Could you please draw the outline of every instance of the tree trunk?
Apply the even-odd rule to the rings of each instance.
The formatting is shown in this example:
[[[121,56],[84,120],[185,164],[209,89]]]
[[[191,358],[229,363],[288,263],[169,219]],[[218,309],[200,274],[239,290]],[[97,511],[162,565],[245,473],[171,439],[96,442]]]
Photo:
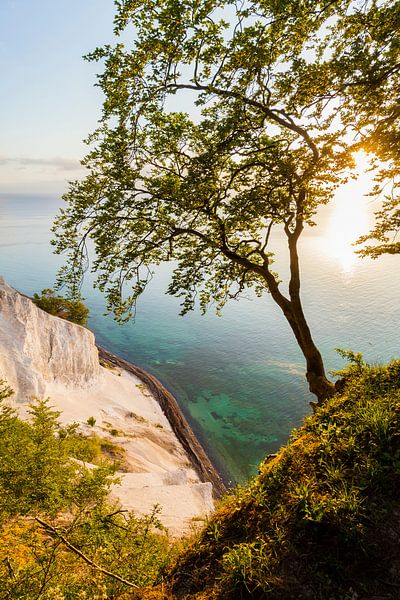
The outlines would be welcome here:
[[[306,378],[309,385],[309,389],[317,398],[318,404],[320,404],[335,393],[335,385],[327,379],[322,356],[314,342],[302,309],[300,298],[288,300],[281,293],[279,298],[271,289],[271,294],[282,310],[295,336],[299,346],[306,360]]]
[[[290,270],[291,276],[289,286],[289,298],[285,297],[279,289],[278,283],[267,267],[264,275],[271,295],[283,312],[295,336],[299,346],[306,360],[306,377],[310,390],[317,398],[318,405],[336,393],[334,384],[327,379],[322,356],[314,342],[306,319],[303,310],[300,297],[300,273],[297,249],[297,242],[303,227],[300,217],[293,233],[287,227],[285,231],[288,238],[290,258]]]
[[[334,384],[327,379],[323,361],[321,354],[314,342],[302,309],[300,299],[296,302],[291,302],[293,310],[296,327],[299,333],[298,337],[293,327],[292,328],[298,340],[299,345],[306,360],[306,378],[308,382],[310,391],[317,397],[318,403],[321,403],[334,394],[335,390]]]
[[[279,288],[279,284],[275,276],[269,269],[269,260],[267,255],[263,255],[263,265],[252,263],[248,258],[240,256],[223,244],[222,251],[225,256],[250,271],[254,271],[264,279],[273,299],[281,309],[293,332],[300,348],[306,360],[306,378],[308,382],[310,391],[317,397],[318,405],[335,394],[335,385],[328,380],[326,376],[322,357],[312,338],[303,310],[300,298],[300,273],[297,249],[297,241],[303,229],[303,222],[301,212],[301,205],[304,200],[305,194],[304,191],[299,199],[299,212],[296,218],[294,230],[290,230],[291,218],[285,226],[285,230],[288,240],[290,259],[290,270],[289,297],[284,296]],[[315,403],[311,403],[313,407]]]
[[[290,259],[290,268],[291,276],[289,285],[290,307],[292,314],[291,320],[288,319],[300,347],[306,360],[306,378],[308,382],[310,391],[317,397],[318,403],[321,403],[335,393],[335,389],[334,384],[327,379],[322,356],[314,342],[306,319],[304,314],[300,297],[300,273],[299,260],[297,248],[297,241],[303,229],[303,222],[301,216],[297,220],[295,231],[290,232],[287,227],[286,232],[288,240]]]

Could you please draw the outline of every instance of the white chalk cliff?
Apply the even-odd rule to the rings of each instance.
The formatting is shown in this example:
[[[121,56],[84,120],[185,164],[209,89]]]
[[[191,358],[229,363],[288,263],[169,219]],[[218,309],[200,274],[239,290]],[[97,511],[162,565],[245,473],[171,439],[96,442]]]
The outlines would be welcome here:
[[[142,514],[150,512],[155,503],[162,507],[160,518],[172,535],[179,535],[189,530],[194,522],[210,513],[213,508],[211,483],[202,483],[190,463],[188,456],[177,439],[159,405],[138,378],[121,369],[111,369],[100,366],[94,335],[87,329],[43,312],[28,298],[11,287],[0,276],[0,378],[5,378],[14,391],[13,400],[23,416],[32,397],[50,398],[52,405],[62,412],[61,418],[64,423],[78,422],[86,433],[93,431],[105,437],[114,429],[113,441],[125,449],[127,472],[122,474],[122,484],[114,488],[113,495],[119,498],[123,506]],[[97,420],[93,429],[85,423],[90,416]]]

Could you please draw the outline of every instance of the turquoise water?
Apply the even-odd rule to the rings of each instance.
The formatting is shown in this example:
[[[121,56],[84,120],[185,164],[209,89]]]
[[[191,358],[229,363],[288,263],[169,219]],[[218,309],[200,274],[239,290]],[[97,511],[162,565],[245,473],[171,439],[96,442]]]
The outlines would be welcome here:
[[[179,300],[165,295],[169,272],[169,266],[158,268],[150,287],[139,301],[136,322],[119,327],[110,316],[103,316],[104,306],[101,296],[92,289],[88,278],[83,291],[92,314],[90,325],[101,345],[154,373],[172,392],[213,460],[230,480],[242,481],[254,472],[263,456],[275,450],[286,441],[289,432],[309,410],[310,396],[305,385],[303,360],[284,318],[268,296],[261,299],[245,298],[227,305],[221,318],[211,313],[203,317],[196,313],[179,318]],[[385,257],[378,261],[358,261],[350,268],[324,250],[323,226],[307,233],[301,243],[304,306],[316,341],[323,353],[328,370],[344,365],[333,349],[339,347],[362,351],[369,361],[382,362],[399,355],[400,314],[398,310],[400,294],[399,257]],[[61,259],[51,254],[49,226],[58,206],[58,200],[51,198],[2,195],[0,199],[0,272],[12,285],[29,294],[51,286]],[[284,258],[277,261],[277,269],[284,278],[286,269]],[[283,242],[276,242],[284,255]]]

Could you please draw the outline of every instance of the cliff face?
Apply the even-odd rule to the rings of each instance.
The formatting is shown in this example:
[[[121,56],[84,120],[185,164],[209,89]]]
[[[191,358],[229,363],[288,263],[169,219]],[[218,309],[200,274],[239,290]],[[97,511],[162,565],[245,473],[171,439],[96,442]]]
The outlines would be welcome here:
[[[15,392],[15,401],[24,402],[32,396],[44,396],[47,385],[56,382],[71,388],[87,387],[96,381],[100,374],[100,367],[93,334],[88,330],[64,320],[51,316],[37,308],[32,301],[12,288],[0,276],[0,376],[6,378]]]
[[[36,307],[32,301],[12,288],[0,277],[0,378],[5,379],[15,392],[13,399],[23,416],[32,397],[50,398],[52,405],[61,412],[60,420],[66,423],[78,423],[82,433],[89,435],[94,433],[103,438],[112,435],[111,441],[124,450],[125,473],[121,473],[121,485],[115,485],[112,492],[120,501],[123,507],[141,514],[149,514],[157,503],[163,507],[160,518],[172,535],[178,536],[193,527],[193,520],[210,513],[213,507],[212,484],[204,481],[204,473],[208,474],[207,469],[201,470],[202,482],[194,468],[200,466],[193,459],[192,445],[182,445],[182,441],[187,442],[186,429],[182,428],[184,440],[175,433],[152,392],[152,377],[148,376],[149,381],[138,378],[129,366],[111,355],[112,361],[106,360],[108,368],[100,366],[94,335],[87,329],[48,314]],[[95,425],[90,427],[87,422],[89,418]]]

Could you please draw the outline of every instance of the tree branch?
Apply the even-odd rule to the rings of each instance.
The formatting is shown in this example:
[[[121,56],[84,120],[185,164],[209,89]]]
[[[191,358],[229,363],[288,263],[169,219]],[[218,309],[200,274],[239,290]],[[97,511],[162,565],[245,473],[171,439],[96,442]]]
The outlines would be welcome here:
[[[282,126],[296,133],[302,137],[313,153],[314,163],[319,159],[319,151],[317,147],[306,130],[300,126],[295,124],[292,119],[286,120],[275,111],[262,103],[256,100],[247,97],[233,90],[226,90],[209,85],[195,84],[186,84],[170,83],[163,88],[176,90],[183,89],[190,89],[196,91],[202,91],[228,98],[234,98],[246,104],[262,111],[264,115]]]
[[[80,550],[74,546],[54,527],[43,521],[39,518],[35,516],[35,519],[49,535],[58,537],[64,545],[68,548],[88,564],[92,567],[106,575],[128,586],[136,589],[140,589],[140,587],[132,582],[124,579],[118,575],[108,571],[95,563],[84,554]]]

